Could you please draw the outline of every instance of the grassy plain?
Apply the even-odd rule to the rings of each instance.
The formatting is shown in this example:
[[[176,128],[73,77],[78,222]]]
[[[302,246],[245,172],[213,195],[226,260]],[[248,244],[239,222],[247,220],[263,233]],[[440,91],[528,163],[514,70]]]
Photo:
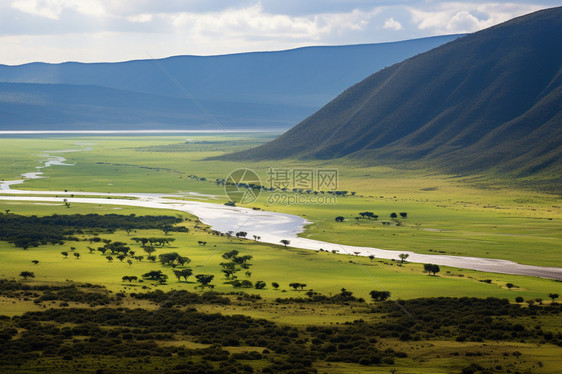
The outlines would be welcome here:
[[[240,163],[202,160],[225,152],[252,146],[271,138],[268,134],[239,134],[232,137],[224,135],[189,135],[188,145],[185,137],[98,137],[37,140],[37,139],[0,140],[0,146],[9,157],[0,166],[2,179],[16,179],[22,170],[33,172],[42,150],[72,149],[81,148],[75,144],[93,144],[90,151],[63,154],[75,167],[55,166],[44,170],[48,178],[26,181],[25,189],[107,192],[168,192],[189,191],[217,195],[213,202],[223,202],[227,200],[222,187],[212,181],[224,178],[234,169],[245,167],[255,170],[267,186],[268,168],[337,168],[339,172],[339,189],[357,192],[355,197],[338,197],[336,204],[282,204],[266,192],[252,205],[268,210],[298,214],[312,221],[303,236],[353,245],[373,246],[386,249],[506,259],[527,264],[546,266],[562,266],[562,254],[559,250],[562,239],[562,200],[560,196],[509,186],[509,181],[481,181],[474,177],[443,175],[430,171],[396,169],[387,166],[365,167],[345,161],[330,163],[315,161],[299,161]],[[391,212],[408,212],[408,217],[398,226],[388,218]],[[360,211],[371,211],[380,216],[379,220],[354,220]],[[347,219],[342,223],[334,223],[334,217],[341,215]],[[388,221],[392,224],[384,227],[381,221]],[[207,180],[194,179],[193,175]]]
[[[532,277],[486,273],[454,268],[443,267],[438,277],[428,276],[422,272],[422,265],[344,255],[295,249],[248,240],[210,235],[206,230],[194,228],[199,225],[194,218],[182,213],[183,217],[193,219],[186,223],[191,232],[185,233],[171,233],[167,236],[177,239],[169,246],[159,247],[156,253],[176,252],[193,260],[188,266],[194,269],[195,274],[206,273],[215,275],[216,291],[229,292],[234,290],[231,285],[223,284],[226,280],[221,270],[222,254],[234,249],[253,256],[250,278],[241,274],[240,279],[262,280],[269,284],[265,290],[246,289],[251,293],[257,293],[267,298],[302,296],[303,292],[292,290],[288,284],[292,282],[306,283],[308,288],[327,295],[338,293],[341,288],[349,289],[359,297],[369,298],[368,293],[374,289],[391,290],[394,298],[405,299],[420,297],[454,296],[489,296],[514,300],[518,295],[528,299],[542,298],[546,300],[549,292],[562,293],[562,282]],[[63,245],[46,245],[24,250],[6,242],[0,242],[0,277],[15,279],[21,271],[34,271],[37,282],[66,281],[102,283],[114,291],[138,289],[142,285],[121,281],[123,275],[135,275],[139,277],[151,270],[164,270],[170,279],[167,285],[146,284],[152,288],[167,290],[178,287],[192,291],[197,285],[193,279],[187,283],[176,281],[171,268],[144,260],[130,265],[115,259],[110,263],[100,252],[89,253],[88,246],[98,247],[86,241],[67,242]],[[13,213],[28,215],[59,214],[115,213],[120,214],[158,214],[169,215],[171,211],[159,211],[92,204],[74,204],[68,209],[63,205],[31,205],[18,202],[3,202],[0,206],[1,211],[8,209]],[[141,230],[128,234],[123,231],[101,234],[102,238],[128,243],[137,255],[146,255],[139,244],[132,242],[131,237],[162,237],[164,232],[157,230]],[[300,314],[299,318],[308,323],[315,317]],[[279,290],[273,290],[270,282],[278,282],[281,286]],[[73,257],[71,247],[81,254],[79,260]],[[506,283],[514,283],[518,288],[507,289]],[[71,253],[66,259],[61,254],[62,250]],[[480,282],[491,278],[492,284]],[[40,260],[39,264],[33,265],[31,260]],[[198,245],[199,241],[207,242],[206,246]]]
[[[298,214],[312,221],[302,236],[335,242],[399,250],[508,259],[535,265],[562,266],[561,197],[540,192],[521,190],[504,181],[482,181],[421,170],[401,170],[386,166],[363,167],[342,161],[335,165],[316,161],[261,162],[241,164],[203,159],[264,142],[270,135],[245,134],[236,136],[190,135],[187,145],[184,137],[103,137],[24,139],[1,139],[0,180],[18,179],[21,173],[34,171],[44,152],[92,146],[93,150],[60,154],[76,166],[54,166],[44,169],[46,178],[27,181],[16,188],[57,191],[65,190],[103,193],[192,191],[216,196],[198,198],[220,204],[227,200],[222,187],[213,182],[239,167],[253,168],[266,182],[268,168],[339,168],[339,189],[357,192],[353,197],[338,197],[336,204],[276,205],[265,192],[251,205],[268,210]],[[495,274],[446,267],[435,277],[422,273],[423,265],[337,254],[300,250],[246,240],[211,235],[193,216],[178,212],[91,204],[72,204],[70,208],[55,204],[1,201],[0,210],[25,215],[108,213],[145,215],[174,214],[187,218],[188,233],[170,233],[176,240],[169,246],[158,248],[156,254],[176,252],[191,259],[189,266],[197,274],[213,274],[215,290],[219,292],[243,291],[249,294],[258,294],[264,299],[253,302],[235,302],[228,306],[198,305],[198,311],[231,315],[241,314],[290,326],[341,325],[362,319],[368,322],[378,322],[369,305],[309,304],[277,304],[275,298],[304,297],[307,289],[333,296],[345,288],[368,301],[370,290],[391,290],[393,300],[446,296],[498,297],[514,301],[517,296],[549,304],[548,293],[562,294],[562,282],[532,277]],[[177,282],[172,268],[145,259],[131,264],[114,259],[111,263],[100,252],[89,253],[87,240],[25,249],[0,241],[0,279],[18,279],[21,271],[34,271],[35,278],[25,281],[28,285],[82,283],[104,284],[113,294],[178,289],[197,291],[193,276],[186,282]],[[408,352],[408,356],[391,365],[364,366],[350,363],[321,361],[313,365],[321,373],[387,373],[393,370],[402,373],[456,373],[472,363],[504,370],[555,373],[559,370],[561,348],[551,344],[511,341],[460,342],[444,340],[401,341],[397,338],[380,338],[380,348]],[[266,289],[234,289],[221,272],[222,254],[233,249],[253,256],[250,276],[239,273],[239,279],[267,282]],[[0,314],[11,316],[58,306],[57,302],[39,305],[28,300],[0,297]],[[131,237],[163,237],[163,231],[141,230],[129,234],[119,230],[99,235],[104,238],[129,243],[137,255],[146,255]],[[169,366],[174,358],[152,357],[150,363],[120,358],[118,364],[105,357],[103,364],[146,370]],[[561,334],[558,315],[518,318],[517,322],[528,328],[540,325],[547,331]],[[141,275],[152,270],[161,270],[170,277],[164,286],[151,282],[122,282],[123,275]],[[41,361],[42,368],[55,370],[75,364],[55,358]],[[121,307],[154,309],[156,305],[126,298]],[[372,211],[381,217],[377,220],[354,220],[360,211]],[[408,212],[408,219],[402,219],[399,226],[388,215],[393,212]],[[292,282],[306,283],[305,291],[295,291],[288,286]],[[158,344],[176,344],[193,348],[196,343],[183,340]],[[100,359],[83,359],[83,367],[100,365]],[[255,369],[268,365],[266,359],[250,362]],[[233,354],[247,347],[224,347]],[[20,370],[33,370],[35,364],[31,361]],[[344,223],[335,223],[334,216],[345,216]],[[280,284],[279,291],[271,287],[272,281]],[[62,250],[71,253],[66,260],[61,254]],[[412,315],[413,320],[423,320],[424,316]],[[73,257],[72,252],[81,253],[79,260]],[[69,307],[87,307],[71,302]],[[507,282],[517,285],[509,290]],[[382,220],[392,223],[383,227]],[[197,241],[207,241],[204,247]]]

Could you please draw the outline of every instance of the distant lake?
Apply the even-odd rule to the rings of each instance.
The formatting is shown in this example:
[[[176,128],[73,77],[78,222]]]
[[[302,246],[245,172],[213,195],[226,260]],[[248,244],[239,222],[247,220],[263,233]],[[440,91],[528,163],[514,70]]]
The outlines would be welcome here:
[[[0,130],[0,137],[16,137],[27,136],[74,135],[106,135],[110,136],[115,135],[140,135],[165,135],[198,134],[203,135],[207,134],[212,135],[244,134],[248,133],[259,134],[265,134],[274,135],[282,133],[287,130],[281,129],[228,129],[224,130],[218,129],[220,130],[20,130]]]

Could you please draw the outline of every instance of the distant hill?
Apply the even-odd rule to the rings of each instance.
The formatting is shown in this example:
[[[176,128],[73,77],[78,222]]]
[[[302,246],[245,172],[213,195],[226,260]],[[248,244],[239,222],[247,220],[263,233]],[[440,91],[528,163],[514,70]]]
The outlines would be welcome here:
[[[169,128],[189,128],[218,129],[216,124],[208,125],[212,121],[189,99],[189,93],[194,96],[227,128],[287,129],[313,113],[335,97],[338,93],[380,69],[455,39],[459,35],[452,35],[389,43],[326,47],[310,47],[284,51],[248,53],[218,56],[180,56],[154,60],[150,59],[117,63],[79,63],[71,62],[59,64],[33,63],[16,66],[0,65],[0,129],[56,129],[87,128],[93,124],[98,128]]]
[[[228,156],[229,159],[333,158],[344,157],[374,163],[412,163],[465,173],[492,170],[521,176],[532,175],[538,172],[560,179],[562,158],[562,6],[530,14],[464,37],[380,71],[348,89],[323,108],[277,139],[258,148]]]

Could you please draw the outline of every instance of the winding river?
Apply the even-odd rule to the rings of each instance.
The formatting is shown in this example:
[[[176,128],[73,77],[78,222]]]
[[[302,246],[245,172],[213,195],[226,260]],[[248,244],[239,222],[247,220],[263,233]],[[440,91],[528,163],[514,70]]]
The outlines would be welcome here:
[[[259,211],[241,207],[231,207],[219,204],[198,201],[176,200],[185,197],[197,198],[197,193],[160,194],[148,193],[109,193],[66,191],[34,191],[15,189],[11,187],[24,183],[25,179],[44,178],[42,169],[53,165],[70,166],[64,157],[52,154],[89,150],[89,147],[77,150],[67,150],[47,153],[35,172],[21,174],[24,179],[0,182],[0,200],[23,201],[62,204],[64,199],[71,203],[83,203],[165,209],[187,212],[196,216],[204,223],[221,232],[248,231],[248,237],[261,236],[260,241],[279,245],[281,240],[289,240],[292,247],[317,251],[321,249],[328,251],[336,251],[341,254],[356,254],[362,256],[373,255],[378,258],[397,259],[400,253],[407,253],[409,262],[429,263],[467,269],[508,274],[533,276],[556,279],[562,279],[562,268],[525,265],[505,260],[475,257],[419,254],[411,251],[393,251],[376,248],[345,245],[303,238],[298,236],[310,222],[299,216],[275,212]],[[77,194],[81,197],[71,197]]]

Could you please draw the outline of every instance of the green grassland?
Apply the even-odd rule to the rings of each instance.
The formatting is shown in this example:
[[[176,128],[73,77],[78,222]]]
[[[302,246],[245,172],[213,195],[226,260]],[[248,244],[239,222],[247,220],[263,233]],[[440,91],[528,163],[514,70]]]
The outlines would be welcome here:
[[[532,277],[495,274],[453,268],[443,267],[438,277],[424,275],[422,265],[344,255],[295,249],[237,238],[230,238],[211,235],[194,217],[183,214],[181,216],[192,219],[184,224],[191,230],[187,233],[169,233],[169,237],[176,239],[170,246],[158,247],[156,255],[168,252],[176,252],[193,260],[187,267],[193,268],[195,274],[206,273],[215,275],[215,289],[220,292],[234,291],[232,285],[222,283],[227,280],[221,271],[222,254],[235,249],[241,253],[253,256],[249,279],[241,272],[239,278],[253,281],[262,280],[268,284],[265,290],[243,289],[267,298],[302,296],[302,292],[292,290],[288,285],[292,282],[307,283],[307,288],[328,295],[337,293],[342,287],[351,290],[359,297],[368,298],[368,293],[374,289],[390,290],[395,299],[406,299],[424,296],[489,296],[514,300],[518,295],[528,299],[542,298],[546,301],[548,292],[562,293],[562,282]],[[131,264],[114,259],[111,263],[99,252],[89,253],[88,247],[93,245],[87,241],[69,242],[62,245],[46,245],[24,250],[6,242],[0,242],[1,277],[16,279],[21,271],[33,271],[36,276],[35,281],[48,282],[72,281],[101,283],[115,291],[140,288],[140,284],[124,282],[120,278],[125,275],[135,275],[139,277],[150,270],[163,270],[169,277],[168,285],[162,286],[152,282],[145,283],[148,287],[166,290],[173,288],[194,290],[197,285],[193,278],[189,283],[177,282],[170,267],[145,260]],[[170,211],[139,210],[126,207],[116,207],[85,204],[74,204],[68,209],[63,206],[33,206],[16,202],[0,203],[0,210],[8,209],[14,214],[43,214],[47,213],[66,214],[105,213],[132,214],[170,214]],[[162,237],[164,232],[157,230],[139,230],[129,234],[123,231],[101,234],[101,238],[128,243],[137,255],[145,255],[140,245],[133,242],[131,237]],[[273,290],[270,282],[278,282],[281,286],[279,290]],[[79,260],[73,257],[71,247],[81,254]],[[60,254],[63,250],[72,254],[66,259]],[[518,288],[507,289],[506,283],[514,283]],[[485,279],[492,279],[492,285],[480,281]],[[31,260],[40,260],[38,265],[31,264]],[[199,240],[207,242],[205,246],[198,244]],[[80,239],[88,239],[89,235],[81,235]],[[311,318],[302,316],[308,324]]]
[[[271,196],[264,192],[251,206],[273,211],[297,214],[311,221],[303,236],[327,241],[399,250],[508,259],[527,264],[561,266],[562,217],[560,196],[512,187],[508,181],[494,181],[439,174],[431,171],[398,169],[386,166],[364,167],[343,162],[336,165],[317,161],[261,162],[242,164],[204,159],[261,143],[271,136],[262,134],[206,135],[181,137],[98,137],[31,139],[1,139],[0,180],[19,179],[19,173],[35,171],[44,151],[81,148],[81,143],[93,144],[90,151],[59,154],[76,166],[53,166],[43,170],[47,178],[27,181],[16,188],[37,190],[116,193],[193,191],[217,196],[197,198],[219,203],[227,201],[223,188],[212,181],[224,178],[235,168],[247,167],[257,171],[265,182],[269,167],[303,168],[339,168],[339,189],[357,192],[354,196],[338,197],[335,204],[281,205],[267,200]],[[419,264],[303,250],[247,240],[214,235],[194,217],[184,213],[143,208],[74,203],[68,208],[63,204],[1,201],[0,211],[23,215],[83,214],[181,215],[189,232],[172,232],[166,236],[176,239],[169,246],[157,247],[156,255],[174,251],[192,260],[187,266],[196,274],[213,274],[214,290],[221,293],[244,292],[262,298],[249,300],[231,295],[231,305],[195,305],[199,312],[267,319],[285,327],[346,326],[358,320],[374,323],[385,321],[381,315],[371,311],[370,290],[390,290],[394,301],[431,297],[497,297],[514,303],[517,296],[550,305],[549,293],[562,294],[562,282],[532,277],[496,274],[446,267],[436,276],[427,276]],[[32,271],[36,277],[22,282],[27,285],[102,284],[114,295],[163,290],[201,291],[192,275],[187,282],[176,280],[172,267],[149,261],[109,261],[99,252],[89,253],[91,233],[78,235],[81,241],[67,241],[62,245],[43,245],[25,250],[0,240],[0,279],[19,279],[21,271]],[[394,364],[367,366],[354,363],[317,361],[312,366],[320,372],[333,373],[457,373],[472,363],[498,371],[553,373],[559,372],[561,347],[548,343],[512,340],[506,341],[461,342],[437,338],[418,341],[402,341],[393,337],[378,339],[377,348],[407,352],[409,357],[397,359]],[[27,361],[23,366],[11,368],[12,372],[79,370],[101,366],[114,371],[154,371],[174,364],[179,358],[156,356],[144,361],[112,356],[84,356],[80,362],[55,357]],[[222,254],[235,249],[252,257],[249,276],[240,271],[239,280],[266,281],[266,289],[232,288],[221,271]],[[343,304],[277,303],[276,298],[306,298],[306,292],[310,290],[329,296],[338,294],[343,287],[368,302]],[[61,308],[58,301],[36,304],[31,299],[0,296],[0,315],[17,316],[26,312]],[[161,230],[139,230],[129,233],[119,230],[99,234],[101,238],[125,242],[139,255],[147,255],[131,237],[165,237]],[[546,331],[561,333],[558,315],[514,316],[512,321],[530,329],[539,326]],[[123,275],[141,276],[150,270],[161,270],[170,278],[162,285],[150,280],[123,282]],[[109,307],[160,310],[156,304],[126,296],[122,301]],[[174,340],[156,341],[159,347],[210,348],[180,335]],[[371,211],[380,216],[378,220],[354,219],[361,211]],[[241,362],[259,370],[271,363],[263,359]],[[408,218],[397,221],[388,219],[391,212],[408,212]],[[222,346],[231,354],[259,348]],[[288,285],[292,282],[306,283],[304,290],[295,291]],[[90,307],[85,304],[71,302],[69,307]],[[346,219],[340,223],[333,221],[340,214]],[[412,315],[413,320],[424,320],[424,315]],[[278,282],[281,288],[274,290],[271,282]],[[66,344],[81,344],[76,338]],[[70,252],[67,259],[60,253],[64,251]],[[517,285],[509,290],[507,282]],[[78,260],[72,252],[81,253]]]
[[[315,239],[395,250],[411,250],[421,253],[437,253],[506,259],[533,265],[562,266],[562,254],[558,249],[562,240],[562,204],[560,196],[512,187],[504,180],[482,182],[478,178],[443,175],[428,171],[396,169],[387,166],[367,167],[341,162],[335,165],[317,161],[304,162],[300,161],[240,163],[206,160],[206,158],[237,149],[241,149],[269,139],[271,135],[243,134],[232,138],[226,135],[190,135],[187,144],[184,137],[124,137],[47,139],[0,140],[0,145],[11,158],[0,165],[0,175],[5,179],[15,179],[22,170],[32,170],[39,158],[40,150],[77,149],[76,143],[92,143],[94,150],[63,154],[75,167],[55,166],[44,170],[48,178],[26,181],[25,189],[109,192],[164,192],[193,191],[218,196],[208,201],[221,203],[227,200],[222,187],[212,181],[225,178],[231,171],[241,167],[251,168],[260,175],[263,183],[267,185],[267,172],[270,167],[301,168],[339,168],[339,189],[357,192],[355,197],[338,197],[336,204],[307,204],[287,205],[276,203],[268,193],[263,193],[253,205],[268,210],[298,214],[313,222],[303,235]],[[355,220],[358,212],[371,211],[380,216],[378,220]],[[391,212],[408,212],[408,217],[397,225],[388,218]],[[347,219],[341,223],[335,223],[334,218],[341,215]],[[194,175],[208,179],[203,181],[190,177]],[[381,221],[388,221],[392,224],[384,227]]]

